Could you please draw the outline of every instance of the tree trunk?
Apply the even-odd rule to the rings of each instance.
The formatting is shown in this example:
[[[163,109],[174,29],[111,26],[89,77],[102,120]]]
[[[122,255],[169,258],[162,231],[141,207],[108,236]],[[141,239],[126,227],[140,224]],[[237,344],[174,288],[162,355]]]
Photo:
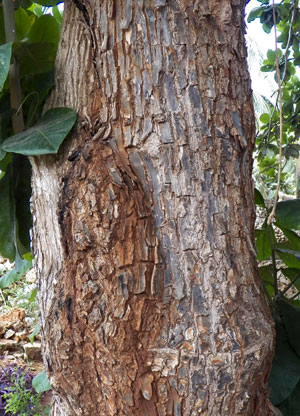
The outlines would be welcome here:
[[[270,415],[267,385],[273,350],[273,325],[257,270],[253,236],[254,216],[253,189],[251,174],[255,127],[244,39],[244,0],[83,0],[66,1],[56,72],[56,87],[48,103],[48,107],[69,106],[79,111],[77,129],[64,144],[58,156],[35,158],[33,182],[34,248],[39,276],[42,332],[45,364],[56,395],[52,415],[195,416]]]

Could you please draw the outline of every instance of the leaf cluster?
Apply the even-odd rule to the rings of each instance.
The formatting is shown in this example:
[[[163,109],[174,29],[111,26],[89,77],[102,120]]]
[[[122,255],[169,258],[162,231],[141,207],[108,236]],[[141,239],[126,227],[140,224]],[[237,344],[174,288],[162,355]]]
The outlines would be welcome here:
[[[295,409],[300,409],[300,299],[300,237],[294,230],[300,230],[300,199],[289,200],[279,202],[276,209],[276,223],[268,225],[267,220],[269,211],[266,207],[264,199],[260,192],[256,188],[255,193],[255,201],[258,206],[265,209],[266,218],[261,228],[255,231],[258,262],[270,262],[259,267],[259,272],[264,285],[266,294],[273,312],[276,326],[276,347],[269,384],[270,388],[270,400],[282,411],[285,416],[299,415]],[[280,291],[278,282],[280,273],[291,281]],[[278,241],[274,227],[280,229],[285,238],[284,242]],[[287,292],[292,286],[296,292],[291,298],[287,296]]]
[[[300,199],[279,202],[276,209],[276,223],[268,225],[267,220],[270,210],[266,208],[264,198],[259,191],[255,190],[256,204],[265,210],[266,220],[260,229],[255,231],[258,262],[268,262],[261,266],[259,270],[274,317],[276,326],[276,346],[270,381],[270,399],[282,412],[286,416],[300,415],[300,295],[300,237],[296,231],[300,229]],[[274,5],[277,30],[279,34],[277,41],[280,81],[276,78],[276,50],[269,50],[261,68],[262,73],[273,73],[276,83],[281,82],[283,123],[282,147],[283,167],[280,179],[280,188],[283,193],[290,194],[295,193],[295,160],[299,158],[300,147],[299,143],[300,133],[300,81],[298,77],[300,61],[300,12],[298,0],[281,0]],[[278,168],[280,148],[280,113],[278,91],[273,104],[269,102],[270,111],[260,115],[260,124],[256,142],[256,184],[268,199],[274,198]],[[274,25],[273,1],[269,0],[259,0],[261,5],[253,9],[249,15],[248,22],[259,19],[265,32],[270,33]],[[280,274],[290,281],[283,289],[279,282]],[[276,228],[280,230],[285,239],[283,242],[278,240]],[[287,295],[292,286],[296,292],[292,297]]]
[[[296,72],[300,62],[300,10],[298,6],[298,0],[284,0],[275,4],[276,25],[279,33],[277,40],[279,64],[280,69],[283,106],[283,144],[282,151],[284,159],[283,170],[281,178],[281,190],[287,194],[293,193],[295,187],[292,179],[295,173],[293,160],[299,157],[300,146],[298,142],[300,135],[300,82]],[[256,143],[256,163],[260,180],[264,185],[259,187],[269,197],[273,198],[278,168],[279,144],[279,106],[277,97],[274,104],[269,102],[270,112],[262,114],[260,118],[260,126]],[[257,7],[250,12],[248,22],[259,19],[264,30],[269,33],[274,25],[272,1],[268,0],[263,0],[261,6]],[[276,68],[276,51],[269,49],[260,71],[273,73],[277,83]]]
[[[0,195],[1,199],[0,212],[0,254],[11,261],[15,261],[15,269],[0,279],[0,288],[7,287],[10,283],[19,279],[31,267],[30,242],[29,231],[32,225],[30,209],[31,183],[31,167],[27,156],[34,156],[57,153],[62,142],[68,134],[76,121],[76,114],[71,108],[54,108],[43,115],[43,107],[47,96],[54,85],[54,64],[59,40],[62,17],[61,13],[57,7],[58,0],[39,0],[35,3],[29,0],[18,0],[12,3],[14,8],[12,12],[16,31],[16,41],[6,43],[4,27],[8,24],[4,17],[4,9],[0,0]],[[17,81],[21,88],[21,97],[17,108],[13,108],[11,102],[15,86],[9,74],[10,68],[17,63],[19,67],[19,76]],[[12,116],[23,113],[24,130],[16,132],[13,127]],[[52,14],[48,13],[48,6],[52,6]]]

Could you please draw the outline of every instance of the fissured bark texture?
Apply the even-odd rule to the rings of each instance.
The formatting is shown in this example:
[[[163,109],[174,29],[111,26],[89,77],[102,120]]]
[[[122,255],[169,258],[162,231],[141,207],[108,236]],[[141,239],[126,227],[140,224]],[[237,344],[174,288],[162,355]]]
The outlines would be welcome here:
[[[57,398],[51,415],[118,416],[218,416],[269,415],[267,381],[272,355],[273,332],[271,319],[257,271],[253,236],[254,214],[251,155],[254,144],[254,118],[244,39],[244,0],[74,0],[65,2],[64,19],[56,69],[56,87],[47,106],[70,106],[79,112],[77,128],[64,144],[58,156],[35,158],[33,179],[34,247],[40,282],[40,304],[45,363]]]

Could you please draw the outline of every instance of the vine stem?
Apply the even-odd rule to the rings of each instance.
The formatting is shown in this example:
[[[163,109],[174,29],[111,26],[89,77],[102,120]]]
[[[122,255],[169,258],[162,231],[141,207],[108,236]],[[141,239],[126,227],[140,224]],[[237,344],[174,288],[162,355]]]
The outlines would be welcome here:
[[[282,86],[280,73],[279,62],[278,50],[277,45],[277,37],[276,16],[274,0],[272,0],[273,10],[274,31],[275,43],[275,49],[276,69],[279,97],[280,122],[280,145],[279,150],[278,171],[277,184],[275,194],[274,204],[271,212],[267,220],[267,224],[270,225],[272,221],[275,216],[276,209],[278,201],[280,185],[281,180],[282,164],[282,153],[283,131],[283,127],[282,104]]]

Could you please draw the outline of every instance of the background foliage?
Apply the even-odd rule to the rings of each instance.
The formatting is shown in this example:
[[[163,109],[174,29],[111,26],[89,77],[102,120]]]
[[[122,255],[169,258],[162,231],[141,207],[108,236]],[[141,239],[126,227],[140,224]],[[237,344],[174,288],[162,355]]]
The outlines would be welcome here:
[[[279,64],[281,79],[276,78],[276,50],[269,50],[260,71],[273,73],[277,83],[281,83],[282,93],[283,129],[283,170],[280,180],[281,195],[294,194],[293,199],[280,201],[276,209],[276,221],[268,224],[267,219],[273,205],[278,169],[280,147],[279,142],[279,101],[277,92],[274,106],[268,101],[269,111],[261,115],[257,137],[255,159],[258,172],[256,184],[255,197],[256,204],[264,213],[265,219],[260,228],[255,231],[259,271],[264,284],[265,292],[274,317],[276,328],[276,346],[271,375],[269,383],[270,389],[270,399],[274,405],[278,407],[285,416],[300,416],[300,410],[300,236],[300,200],[295,198],[298,187],[295,171],[295,162],[299,164],[300,110],[300,82],[298,77],[300,61],[300,14],[298,0],[284,0],[274,4],[269,0],[259,0],[261,5],[253,9],[248,16],[248,23],[259,18],[265,32],[270,33],[274,25],[273,6],[279,35],[277,41]]]
[[[73,110],[65,108],[53,109],[42,115],[45,99],[54,85],[54,63],[59,40],[62,15],[56,5],[57,1],[49,0],[42,0],[34,3],[29,0],[22,0],[14,2],[10,0],[2,0],[0,4],[0,178],[0,193],[1,197],[0,212],[0,252],[3,257],[15,262],[15,269],[1,279],[0,288],[5,287],[12,282],[20,278],[31,266],[30,241],[29,232],[31,225],[30,201],[31,189],[31,167],[27,156],[56,153],[60,145],[76,121],[76,115]],[[13,9],[16,36],[14,42],[6,43],[5,30],[12,30],[4,19],[4,1],[13,5]],[[21,89],[21,98],[17,108],[13,108],[11,101],[14,92],[15,82],[10,83],[9,69],[10,65],[19,65],[19,78]],[[15,131],[12,122],[12,115],[23,113],[24,131]],[[42,6],[53,6],[52,14],[48,13],[49,9]]]

